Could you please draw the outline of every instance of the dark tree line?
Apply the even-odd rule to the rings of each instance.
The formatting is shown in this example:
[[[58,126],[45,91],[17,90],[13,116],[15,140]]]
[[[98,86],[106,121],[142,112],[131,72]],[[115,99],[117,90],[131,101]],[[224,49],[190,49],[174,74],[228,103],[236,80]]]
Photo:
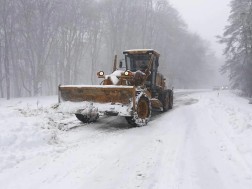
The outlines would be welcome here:
[[[252,0],[232,0],[230,6],[231,4],[231,10],[229,18],[229,25],[225,27],[225,31],[222,37],[220,37],[220,42],[225,44],[226,46],[224,53],[226,56],[227,61],[226,62],[222,69],[223,72],[229,72],[229,77],[232,83],[233,88],[239,89],[243,91],[247,95],[252,96]]]
[[[100,70],[111,73],[113,58],[116,53],[122,59],[122,51],[127,49],[146,48],[155,49],[161,53],[160,67],[170,83],[177,88],[184,87],[200,87],[206,85],[213,75],[212,65],[208,60],[213,57],[206,42],[196,35],[188,32],[186,25],[177,12],[166,0],[103,0],[97,1],[89,0],[0,0],[0,97],[12,97],[57,94],[57,87],[60,83],[69,84],[97,84],[96,72]]]

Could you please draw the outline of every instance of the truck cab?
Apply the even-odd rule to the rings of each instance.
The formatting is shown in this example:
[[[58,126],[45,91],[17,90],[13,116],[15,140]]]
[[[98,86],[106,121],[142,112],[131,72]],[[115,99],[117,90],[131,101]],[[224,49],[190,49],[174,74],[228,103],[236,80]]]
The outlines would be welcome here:
[[[163,90],[165,87],[164,76],[159,73],[158,74],[159,58],[160,54],[154,50],[152,49],[134,49],[132,50],[127,50],[122,53],[126,55],[125,56],[126,70],[129,70],[133,72],[140,71],[144,73],[149,75],[146,81],[146,86],[151,92],[152,96],[156,96],[160,87]]]

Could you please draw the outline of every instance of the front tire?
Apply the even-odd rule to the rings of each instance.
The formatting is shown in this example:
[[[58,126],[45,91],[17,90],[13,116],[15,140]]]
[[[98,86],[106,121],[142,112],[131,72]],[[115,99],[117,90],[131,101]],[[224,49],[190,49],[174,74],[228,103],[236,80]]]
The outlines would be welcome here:
[[[151,107],[150,102],[148,98],[144,96],[141,96],[136,104],[136,113],[135,111],[134,116],[129,117],[125,117],[127,122],[131,125],[134,126],[138,126],[138,127],[147,125],[148,122],[151,116]]]

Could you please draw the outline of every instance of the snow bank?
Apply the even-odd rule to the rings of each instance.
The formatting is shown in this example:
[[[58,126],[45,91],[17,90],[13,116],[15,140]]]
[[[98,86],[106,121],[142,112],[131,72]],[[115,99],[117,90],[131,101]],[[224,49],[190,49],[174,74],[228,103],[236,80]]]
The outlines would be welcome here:
[[[252,142],[252,109],[251,104],[248,104],[248,100],[245,98],[237,96],[237,92],[229,91],[221,91],[217,92],[213,92],[199,95],[199,94],[195,95],[201,100],[202,98],[201,103],[207,107],[213,116],[213,118],[219,126],[222,131],[228,138],[236,147],[239,152],[246,158],[246,162],[252,167],[252,145],[250,145]]]
[[[50,106],[57,102],[57,96],[53,97],[29,98],[12,99],[8,101],[3,99],[0,100],[0,126],[1,130],[0,135],[0,172],[3,170],[14,166],[20,162],[28,158],[31,158],[35,156],[52,152],[54,147],[50,144],[57,142],[56,138],[56,132],[59,132],[57,128],[52,125],[48,124],[50,120],[50,116],[47,114],[50,110]]]

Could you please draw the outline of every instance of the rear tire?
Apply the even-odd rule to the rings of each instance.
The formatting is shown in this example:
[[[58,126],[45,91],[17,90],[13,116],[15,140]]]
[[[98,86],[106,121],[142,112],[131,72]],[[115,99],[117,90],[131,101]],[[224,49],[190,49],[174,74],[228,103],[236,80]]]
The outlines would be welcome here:
[[[164,91],[162,95],[161,100],[163,104],[163,112],[169,111],[168,110],[173,108],[173,91],[169,89],[165,91]]]
[[[173,107],[173,91],[171,90],[169,90],[169,109],[172,109]]]
[[[163,110],[163,112],[165,112],[169,110],[169,92],[168,91],[164,91],[162,95]]]

